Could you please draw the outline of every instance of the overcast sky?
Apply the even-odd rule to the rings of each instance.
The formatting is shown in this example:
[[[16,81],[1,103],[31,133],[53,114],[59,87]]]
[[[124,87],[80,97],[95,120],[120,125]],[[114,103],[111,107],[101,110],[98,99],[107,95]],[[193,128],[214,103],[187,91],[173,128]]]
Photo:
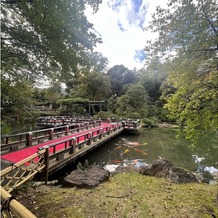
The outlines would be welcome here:
[[[139,69],[144,66],[144,61],[146,57],[146,52],[143,51],[145,45],[145,41],[148,39],[154,38],[155,36],[143,30],[144,27],[147,26],[151,18],[151,14],[155,12],[156,6],[161,5],[165,7],[167,0],[103,0],[103,3],[101,4],[97,13],[93,14],[91,9],[89,7],[86,11],[86,14],[90,23],[93,23],[95,29],[102,38],[103,43],[98,45],[95,50],[102,53],[109,61],[109,67],[122,64],[130,69],[136,68]]]

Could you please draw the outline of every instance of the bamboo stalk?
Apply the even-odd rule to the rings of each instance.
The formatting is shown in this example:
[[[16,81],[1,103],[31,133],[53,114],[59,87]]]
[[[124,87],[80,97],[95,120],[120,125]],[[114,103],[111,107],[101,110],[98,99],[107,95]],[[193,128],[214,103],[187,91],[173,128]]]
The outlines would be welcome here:
[[[10,211],[14,214],[16,218],[37,218],[36,216],[20,203],[17,200],[13,199],[10,202],[9,207]],[[0,187],[1,195],[1,200],[3,201],[11,197],[13,197],[2,187]]]
[[[1,176],[3,176],[8,173],[17,168],[34,159],[40,155],[46,152],[45,151],[44,149],[40,151],[39,152],[30,156],[15,164],[6,168],[1,171],[0,172]]]

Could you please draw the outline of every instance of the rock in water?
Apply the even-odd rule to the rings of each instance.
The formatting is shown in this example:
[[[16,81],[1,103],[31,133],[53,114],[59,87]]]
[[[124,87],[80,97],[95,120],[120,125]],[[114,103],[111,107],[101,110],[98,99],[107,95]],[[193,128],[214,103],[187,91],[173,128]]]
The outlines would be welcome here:
[[[159,160],[155,160],[151,165],[141,167],[139,171],[141,174],[151,176],[167,178],[171,180],[172,182],[177,183],[198,183],[198,181],[193,173],[192,173],[187,170],[180,168],[174,167],[172,163],[170,161],[163,159],[157,159]]]
[[[110,172],[107,170],[105,170],[97,166],[92,166],[88,169],[83,171],[78,169],[74,171],[71,172],[70,175],[66,176],[63,181],[62,185],[65,187],[76,187],[74,186],[81,188],[90,188],[95,187],[100,184],[100,183],[108,180],[110,176]]]

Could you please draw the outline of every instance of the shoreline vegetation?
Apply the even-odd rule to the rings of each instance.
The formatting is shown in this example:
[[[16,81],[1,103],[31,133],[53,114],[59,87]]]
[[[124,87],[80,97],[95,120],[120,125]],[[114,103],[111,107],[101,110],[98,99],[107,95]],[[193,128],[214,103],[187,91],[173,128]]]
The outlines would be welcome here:
[[[128,171],[123,171],[111,175],[109,180],[94,188],[87,189],[81,188],[64,188],[60,185],[35,185],[31,181],[15,192],[15,197],[39,218],[57,218],[61,217],[74,218],[90,218],[99,217],[103,218],[110,217],[136,217],[141,218],[148,217],[167,217],[187,217],[191,218],[204,217],[218,217],[217,185],[210,185],[203,183],[195,183],[177,184],[173,183],[168,179],[141,175],[135,171],[132,170]]]

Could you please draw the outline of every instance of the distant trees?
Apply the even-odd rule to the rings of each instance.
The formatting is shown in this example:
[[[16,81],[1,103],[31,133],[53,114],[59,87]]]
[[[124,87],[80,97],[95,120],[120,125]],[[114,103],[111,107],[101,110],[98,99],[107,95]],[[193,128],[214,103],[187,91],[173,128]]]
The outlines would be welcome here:
[[[106,75],[101,73],[91,72],[90,74],[84,75],[80,77],[78,86],[77,87],[77,94],[75,95],[82,97],[90,99],[88,100],[97,101],[106,100],[111,94],[111,84],[108,76]]]
[[[117,105],[116,112],[117,114],[122,117],[133,118],[137,119],[146,117],[148,112],[148,96],[143,86],[138,84],[134,84],[127,90],[125,94],[117,98],[117,102],[116,107]]]
[[[124,89],[123,89],[125,84],[131,84],[136,82],[137,78],[137,73],[134,71],[129,69],[122,65],[116,65],[114,66],[108,70],[107,74],[110,78],[112,87],[112,93],[117,96],[122,96],[120,95],[124,94]]]

